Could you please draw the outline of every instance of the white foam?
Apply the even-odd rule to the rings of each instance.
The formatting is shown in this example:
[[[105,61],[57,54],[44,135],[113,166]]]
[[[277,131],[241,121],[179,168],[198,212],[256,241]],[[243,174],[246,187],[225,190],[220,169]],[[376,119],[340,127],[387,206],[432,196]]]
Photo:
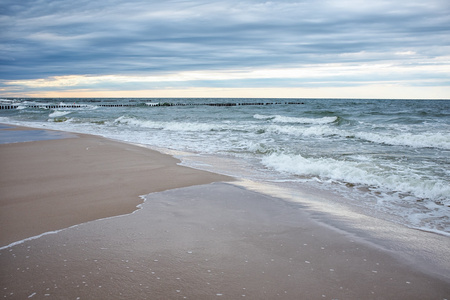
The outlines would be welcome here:
[[[406,133],[378,133],[364,132],[362,133],[356,133],[355,136],[361,139],[381,144],[405,146],[416,148],[431,148],[450,149],[450,133],[434,132],[426,132],[418,134]]]
[[[266,128],[269,132],[284,134],[295,136],[312,136],[323,137],[336,136],[344,138],[354,138],[380,144],[399,146],[405,146],[415,148],[434,148],[450,150],[450,133],[440,132],[426,132],[413,134],[408,132],[398,132],[378,133],[365,131],[361,130],[361,131],[354,130],[350,131],[318,123],[317,126],[313,126],[305,128],[293,125],[289,126],[285,125],[271,125]]]
[[[319,137],[323,136],[323,137],[336,135],[341,136],[346,136],[346,132],[329,126],[323,125],[317,125],[305,128],[297,126],[291,125],[278,125],[274,124],[267,127],[267,131],[277,134],[283,134],[293,136],[307,136],[305,137],[314,136]]]
[[[403,169],[398,171],[389,168],[374,164],[369,161],[354,161],[338,160],[331,158],[306,158],[300,155],[291,155],[274,153],[263,158],[262,163],[268,167],[274,169],[279,172],[286,172],[290,174],[318,178],[322,180],[331,180],[356,184],[361,184],[367,186],[410,194],[420,198],[426,198],[441,202],[445,205],[450,205],[450,200],[447,195],[450,195],[450,186],[446,183],[440,180],[431,178],[424,178],[412,170]]]
[[[61,111],[55,110],[55,111],[49,114],[50,119],[51,118],[55,118],[60,117],[67,115],[71,113],[70,111]]]
[[[34,236],[21,240],[14,242],[2,247],[0,247],[0,250],[2,250],[18,245],[23,243],[27,241],[29,241],[40,238],[41,237],[52,234],[55,234],[64,230],[66,229],[60,229],[62,230],[51,231],[43,233],[39,235]],[[73,225],[72,227],[74,227]],[[69,228],[71,228],[70,226]]]
[[[271,120],[272,122],[281,123],[291,123],[312,124],[326,124],[335,122],[338,118],[335,116],[330,117],[314,118],[297,117],[293,117],[278,115],[266,115],[256,114],[253,116],[255,119],[264,120]]]
[[[145,203],[146,199],[146,195],[141,195],[140,198],[142,199],[143,203],[137,205],[136,207],[137,209],[130,213],[126,214],[119,215],[103,218],[97,219],[83,223],[78,224],[70,226],[71,227],[64,228],[57,230],[45,232],[41,234],[23,239],[18,241],[16,241],[5,246],[0,247],[0,250],[2,250],[13,247],[14,246],[19,245],[25,242],[37,239],[47,235],[54,234],[56,234],[62,231],[80,226],[81,225],[101,220],[105,220],[124,216],[133,214],[142,209],[144,203]]]
[[[147,120],[142,120],[135,118],[131,117],[121,116],[114,121],[115,124],[122,125],[127,125],[142,128],[157,129],[170,131],[177,132],[201,132],[218,131],[235,129],[236,127],[231,124],[211,123],[207,123],[180,121],[171,122]]]

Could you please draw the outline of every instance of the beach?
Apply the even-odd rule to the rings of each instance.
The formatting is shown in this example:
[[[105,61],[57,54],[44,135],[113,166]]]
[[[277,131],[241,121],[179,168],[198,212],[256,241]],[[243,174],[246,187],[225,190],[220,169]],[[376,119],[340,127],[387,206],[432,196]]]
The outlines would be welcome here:
[[[230,299],[450,299],[450,276],[444,272],[449,265],[448,258],[442,258],[441,273],[426,268],[426,262],[414,263],[414,257],[422,257],[422,253],[407,253],[407,259],[402,258],[401,245],[365,239],[350,229],[333,226],[334,222],[319,222],[327,216],[314,217],[305,206],[245,188],[235,183],[233,178],[177,165],[179,160],[143,147],[90,135],[65,133],[51,139],[0,144],[1,180],[1,228],[0,273],[1,297],[8,299]],[[438,245],[449,246],[448,237],[425,233]],[[421,237],[421,233],[408,228],[412,244]],[[1,130],[28,130],[33,129],[8,127]]]
[[[1,144],[0,149],[1,175],[0,188],[2,192],[0,219],[1,233],[0,246],[5,246],[13,242],[44,233],[65,228],[92,220],[130,213],[136,210],[136,206],[142,203],[141,195],[175,188],[227,179],[227,177],[178,166],[176,159],[145,148],[88,135],[66,133],[60,137],[56,135],[57,131],[44,130],[52,137],[59,138],[27,142]],[[36,132],[35,137],[41,130],[28,128],[14,127],[1,130],[8,133],[13,132],[19,137],[25,132],[28,137],[31,130]]]

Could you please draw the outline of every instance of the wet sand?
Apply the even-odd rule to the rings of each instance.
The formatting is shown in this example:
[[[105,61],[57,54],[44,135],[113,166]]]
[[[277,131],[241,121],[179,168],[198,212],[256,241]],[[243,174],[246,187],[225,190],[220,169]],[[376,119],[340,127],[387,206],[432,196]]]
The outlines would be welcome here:
[[[60,299],[291,299],[444,299],[450,295],[449,282],[429,276],[398,260],[389,253],[352,239],[349,235],[332,230],[315,222],[296,205],[225,183],[213,183],[150,194],[142,208],[134,214],[90,222],[0,251],[2,295],[7,298],[23,299],[31,296],[37,299],[53,298]]]
[[[89,151],[103,152],[108,149],[109,162],[100,163],[89,159],[89,170],[98,175],[113,176],[99,186],[103,191],[92,195],[90,203],[99,201],[98,206],[87,206],[96,218],[104,214],[105,207],[121,207],[113,215],[125,213],[124,207],[132,211],[137,203],[129,204],[136,196],[151,192],[141,208],[131,214],[96,220],[0,250],[0,297],[8,299],[263,299],[450,299],[450,276],[435,276],[413,264],[401,259],[401,249],[394,245],[388,250],[382,246],[378,247],[359,238],[349,230],[332,228],[336,224],[317,221],[303,205],[289,202],[229,183],[217,182],[228,178],[174,165],[177,160],[142,148],[89,136],[18,144],[43,147],[48,150],[38,153],[50,155],[41,167],[61,161],[68,156],[78,160],[78,164],[67,166],[75,171],[82,162]],[[36,172],[32,178],[36,183],[57,186],[66,182],[65,195],[70,185],[60,176]],[[136,171],[153,179],[144,188],[129,182],[124,185],[118,185],[128,176],[140,180],[132,176]],[[33,209],[47,211],[46,219],[54,217],[58,203],[46,203],[36,196],[38,203]],[[112,192],[105,187],[133,186],[135,194]],[[126,198],[117,202],[108,202],[110,197]],[[74,214],[72,205],[64,219]],[[448,239],[443,236],[443,246],[448,245]],[[27,153],[27,148],[15,151]],[[22,164],[17,159],[10,164]],[[85,184],[92,185],[90,178]],[[115,161],[114,168],[108,164]],[[23,218],[19,223],[26,223]]]
[[[29,142],[5,143],[0,144],[0,189],[1,193],[0,204],[0,247],[27,238],[96,219],[129,213],[137,209],[136,206],[142,203],[141,195],[173,188],[224,180],[232,178],[179,166],[177,159],[142,147],[93,136],[19,127],[8,127],[4,125],[0,133],[6,133],[4,142],[9,140],[16,141],[33,140]]]

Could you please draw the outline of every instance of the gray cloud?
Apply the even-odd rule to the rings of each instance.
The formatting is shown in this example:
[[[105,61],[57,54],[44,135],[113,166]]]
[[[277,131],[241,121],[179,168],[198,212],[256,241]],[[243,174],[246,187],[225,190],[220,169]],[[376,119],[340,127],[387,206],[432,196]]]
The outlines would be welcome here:
[[[412,1],[325,1],[276,1],[272,2],[256,1],[123,1],[115,0],[95,1],[3,0],[0,6],[0,65],[0,80],[29,79],[63,75],[152,74],[191,70],[218,70],[275,67],[300,67],[311,64],[344,62],[361,63],[390,61],[394,60],[396,64],[421,64],[423,59],[430,59],[450,53],[450,6],[446,0]],[[414,52],[413,60],[410,56],[394,56],[395,52]]]

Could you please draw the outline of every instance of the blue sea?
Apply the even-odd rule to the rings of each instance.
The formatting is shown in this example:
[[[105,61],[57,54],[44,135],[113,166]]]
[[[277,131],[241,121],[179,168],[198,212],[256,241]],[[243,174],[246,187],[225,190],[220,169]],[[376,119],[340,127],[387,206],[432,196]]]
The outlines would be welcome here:
[[[289,190],[291,194],[309,192],[327,196],[324,204],[344,206],[364,214],[429,231],[450,235],[450,100],[366,100],[344,99],[160,99],[153,98],[144,99],[0,99],[0,105],[14,105],[14,109],[0,110],[0,122],[35,127],[98,135],[118,140],[142,145],[178,157],[183,165],[233,176],[243,180],[268,184]]]

